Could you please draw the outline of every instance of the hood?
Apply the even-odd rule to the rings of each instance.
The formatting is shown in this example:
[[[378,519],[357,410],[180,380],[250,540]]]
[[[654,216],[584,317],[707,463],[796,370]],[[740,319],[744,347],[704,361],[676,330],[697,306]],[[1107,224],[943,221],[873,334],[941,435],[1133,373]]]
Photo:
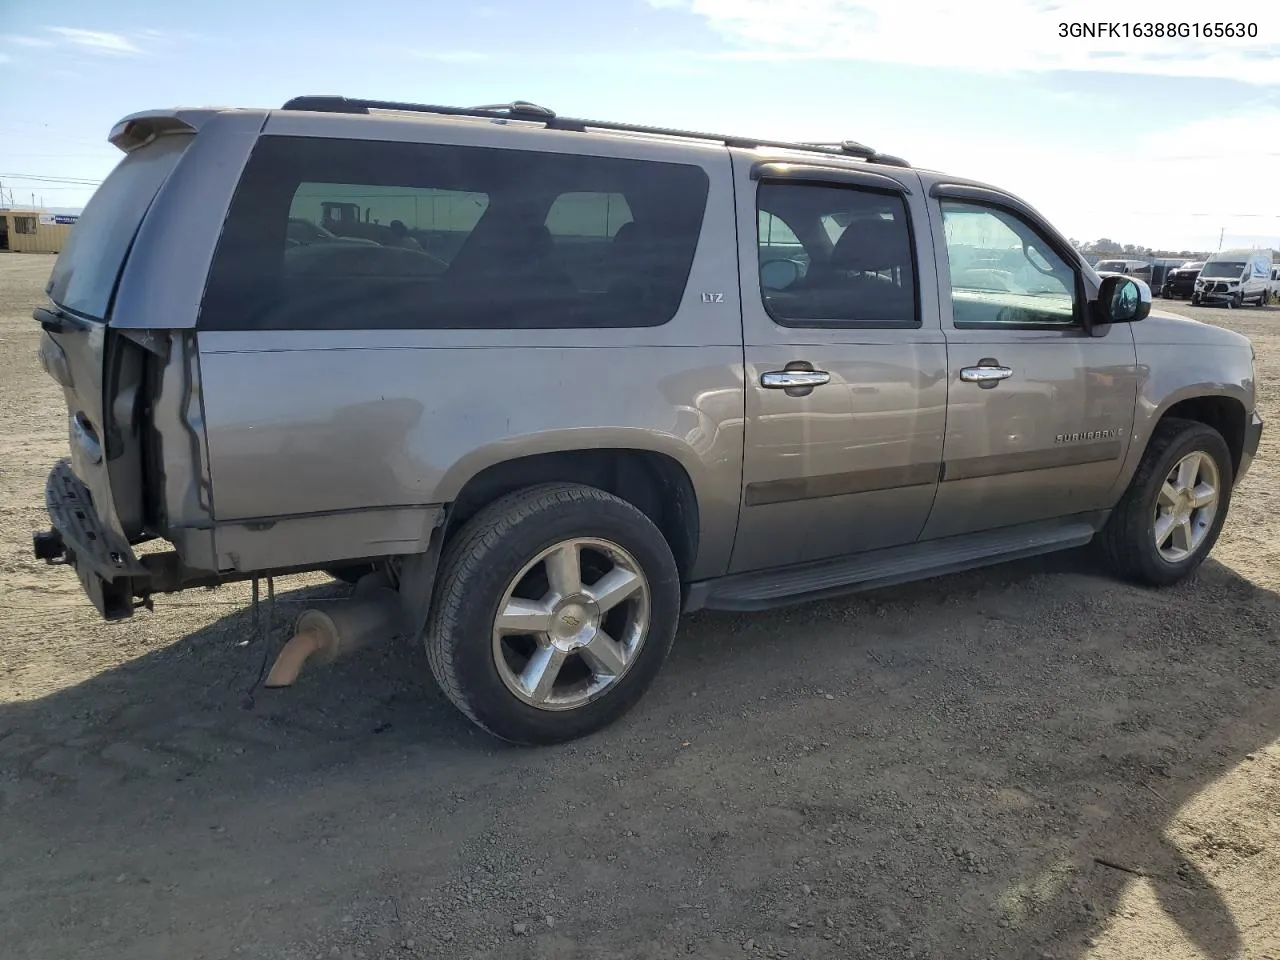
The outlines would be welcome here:
[[[1248,338],[1233,331],[1176,314],[1153,310],[1145,319],[1132,325],[1135,341],[1140,344],[1171,344],[1228,347],[1234,347],[1245,350],[1250,349],[1251,344]]]

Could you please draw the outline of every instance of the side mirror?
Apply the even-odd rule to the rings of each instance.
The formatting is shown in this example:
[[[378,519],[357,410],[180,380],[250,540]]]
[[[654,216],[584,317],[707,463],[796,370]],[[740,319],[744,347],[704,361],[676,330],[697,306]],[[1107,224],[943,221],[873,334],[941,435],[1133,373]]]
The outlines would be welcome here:
[[[794,260],[786,259],[775,259],[763,263],[760,268],[761,285],[767,291],[782,291],[787,289],[800,279],[800,267]]]
[[[1152,303],[1152,293],[1150,287],[1144,282],[1129,276],[1114,275],[1103,278],[1096,304],[1099,324],[1139,322],[1150,314]]]

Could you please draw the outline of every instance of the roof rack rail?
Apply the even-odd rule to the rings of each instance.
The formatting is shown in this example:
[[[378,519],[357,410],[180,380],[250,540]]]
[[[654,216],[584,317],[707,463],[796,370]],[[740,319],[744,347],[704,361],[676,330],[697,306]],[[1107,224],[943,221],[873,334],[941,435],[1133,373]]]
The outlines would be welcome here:
[[[296,96],[282,106],[282,110],[367,114],[374,110],[423,113],[445,116],[517,120],[542,123],[549,129],[579,132],[591,130],[644,134],[718,142],[730,147],[749,149],[767,147],[854,157],[873,163],[910,168],[908,161],[898,157],[879,153],[872,148],[854,141],[831,143],[778,141],[607,121],[597,121],[559,116],[548,108],[525,101],[466,108],[414,103],[350,98],[330,95]]]

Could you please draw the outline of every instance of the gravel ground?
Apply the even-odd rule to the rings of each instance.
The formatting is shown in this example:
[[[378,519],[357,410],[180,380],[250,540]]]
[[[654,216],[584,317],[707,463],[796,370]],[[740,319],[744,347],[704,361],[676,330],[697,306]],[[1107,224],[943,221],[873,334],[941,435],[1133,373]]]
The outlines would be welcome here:
[[[42,478],[65,447],[63,401],[33,359],[38,333],[29,316],[51,263],[47,257],[0,255],[0,951],[6,958],[362,958],[487,957],[1280,958],[1280,645],[1280,510],[1275,425],[1243,486],[1215,555],[1191,582],[1156,593],[1095,576],[1086,555],[1061,556],[778,613],[689,617],[658,684],[622,723],[582,743],[533,751],[502,747],[471,728],[432,687],[422,651],[391,645],[306,675],[294,689],[245,697],[262,662],[241,587],[160,599],[156,611],[113,626],[97,620],[70,573],[29,560],[29,532],[43,525]],[[1262,415],[1280,425],[1280,308],[1213,311],[1177,304],[1172,309],[1248,333],[1257,345]],[[316,577],[283,582],[276,638],[301,600],[340,588]]]

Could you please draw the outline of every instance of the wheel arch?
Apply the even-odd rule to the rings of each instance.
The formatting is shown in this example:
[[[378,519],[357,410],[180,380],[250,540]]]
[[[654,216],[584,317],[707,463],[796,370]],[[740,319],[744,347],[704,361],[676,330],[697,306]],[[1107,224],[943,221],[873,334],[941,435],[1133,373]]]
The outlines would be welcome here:
[[[1249,412],[1239,398],[1230,395],[1202,393],[1182,398],[1170,403],[1163,409],[1156,420],[1156,424],[1174,418],[1202,423],[1216,430],[1225,440],[1232,457],[1233,476],[1238,473],[1243,455]]]
[[[466,477],[450,500],[445,540],[487,504],[517,490],[550,482],[571,482],[602,489],[632,504],[653,521],[669,544],[682,578],[687,580],[697,564],[701,546],[701,510],[694,482],[686,466],[669,453],[622,446],[591,449],[563,449],[534,453],[490,463]]]
[[[1231,454],[1233,474],[1238,473],[1242,462],[1249,417],[1248,402],[1252,392],[1249,384],[1229,382],[1216,384],[1200,382],[1166,393],[1158,404],[1140,395],[1133,431],[1133,441],[1126,455],[1124,465],[1111,492],[1111,505],[1117,504],[1133,480],[1160,424],[1171,418],[1179,418],[1206,424],[1222,434]]]

